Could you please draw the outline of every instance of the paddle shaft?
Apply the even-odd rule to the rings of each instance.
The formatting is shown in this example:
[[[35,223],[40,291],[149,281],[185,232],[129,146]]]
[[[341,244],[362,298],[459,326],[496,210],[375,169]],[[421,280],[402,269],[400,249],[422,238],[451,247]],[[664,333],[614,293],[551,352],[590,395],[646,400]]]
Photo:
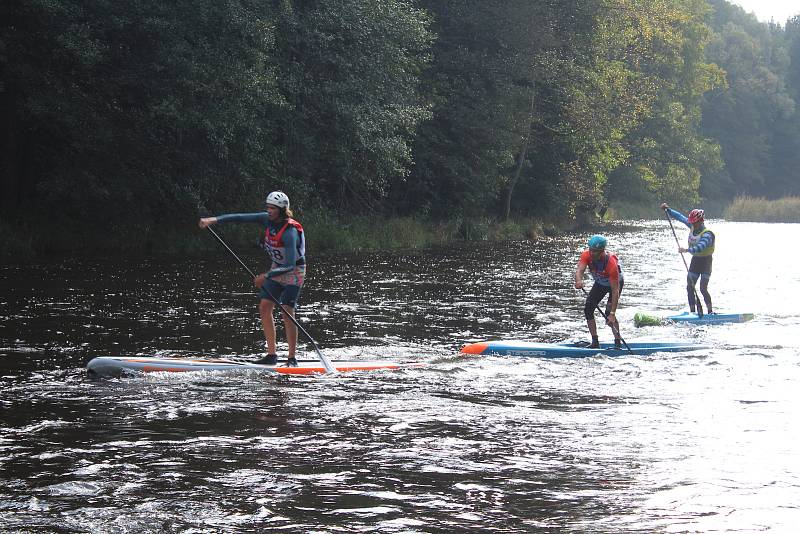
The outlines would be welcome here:
[[[692,290],[694,294],[699,317],[703,317],[703,309],[699,295],[698,295],[695,287],[693,285]],[[680,248],[680,242],[675,231],[674,227],[672,223],[672,220],[666,207],[664,209],[665,214],[668,221],[674,237],[679,248]],[[687,276],[690,272],[689,267],[683,254],[683,253],[679,251],[681,257],[685,266],[687,272]]]
[[[327,373],[335,373],[336,369],[332,364],[329,359],[322,354],[315,341],[311,336],[296,319],[292,314],[290,314],[268,289],[264,288],[271,300],[281,309],[284,316],[289,318],[294,324],[308,339],[312,345],[318,357],[323,364]],[[251,276],[254,280],[256,276],[252,271],[227,244],[209,225],[206,227],[211,233]]]
[[[628,351],[632,353],[632,352],[626,341],[623,339],[619,330],[618,324],[616,328],[613,324],[610,324],[612,330],[618,337],[622,342],[625,346]],[[605,319],[608,323],[608,317],[596,303],[595,305],[595,309],[600,312]],[[582,286],[581,289],[588,298],[588,292]],[[613,295],[610,294],[608,298],[612,298]]]

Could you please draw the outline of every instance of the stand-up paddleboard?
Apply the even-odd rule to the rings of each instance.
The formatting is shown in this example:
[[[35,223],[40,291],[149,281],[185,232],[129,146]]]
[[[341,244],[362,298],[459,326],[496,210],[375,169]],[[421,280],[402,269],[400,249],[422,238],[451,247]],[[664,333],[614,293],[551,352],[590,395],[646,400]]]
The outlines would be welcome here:
[[[203,371],[257,371],[287,375],[306,375],[325,374],[326,369],[318,359],[298,360],[298,367],[285,367],[285,360],[275,365],[263,365],[249,362],[220,359],[159,358],[153,357],[117,357],[107,356],[93,358],[87,365],[87,373],[93,377],[116,377],[139,372],[180,372]],[[425,367],[427,364],[423,362],[400,363],[388,361],[337,361],[331,362],[338,372],[358,371],[391,370]]]
[[[680,323],[700,325],[711,324],[734,323],[740,323],[752,320],[755,314],[749,313],[727,314],[720,314],[716,313],[699,315],[691,312],[682,312],[684,313],[663,317],[659,317],[638,313],[634,317],[634,322],[637,327],[648,326],[654,326],[669,323]]]
[[[510,340],[508,341],[492,341],[469,344],[462,348],[461,354],[484,355],[499,355],[554,358],[569,357],[585,357],[598,355],[619,356],[632,354],[637,355],[644,355],[661,352],[668,352],[689,351],[707,348],[703,345],[681,342],[628,342],[629,351],[623,344],[621,348],[615,348],[614,343],[602,343],[600,348],[589,348],[588,344],[576,343],[544,343]]]

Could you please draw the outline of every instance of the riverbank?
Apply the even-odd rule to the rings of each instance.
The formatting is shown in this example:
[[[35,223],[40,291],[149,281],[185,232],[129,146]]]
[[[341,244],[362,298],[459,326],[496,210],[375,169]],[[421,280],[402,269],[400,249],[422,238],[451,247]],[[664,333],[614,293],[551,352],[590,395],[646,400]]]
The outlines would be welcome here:
[[[624,219],[653,219],[662,214],[649,205],[619,203],[604,210],[604,218],[581,224],[572,221],[523,218],[502,222],[484,216],[472,217],[457,217],[442,221],[428,221],[410,217],[355,217],[345,218],[330,212],[316,212],[297,216],[306,229],[309,249],[317,253],[393,250],[419,250],[456,242],[532,240],[576,230],[602,227],[604,221]],[[197,219],[164,223],[125,223],[113,221],[103,224],[45,216],[32,217],[30,221],[47,221],[47,225],[41,223],[23,222],[15,224],[0,221],[0,258],[4,261],[34,261],[52,257],[70,257],[127,256],[134,258],[153,256],[182,256],[197,257],[219,251],[219,244],[197,228]],[[800,197],[788,197],[776,200],[740,196],[722,212],[725,219],[733,221],[764,222],[800,222]],[[258,233],[251,225],[225,225],[220,231],[226,241],[237,250],[255,247]]]
[[[724,214],[725,219],[733,221],[746,222],[796,223],[800,222],[800,197],[793,196],[772,200],[761,197],[751,197],[743,196],[737,198],[725,209]]]
[[[5,261],[34,261],[54,256],[65,257],[129,256],[134,259],[149,256],[200,256],[220,250],[219,244],[198,228],[196,219],[182,223],[160,224],[124,224],[112,222],[102,226],[71,220],[54,221],[48,218],[48,225],[0,223],[0,257]],[[551,236],[574,228],[557,225],[553,222],[533,219],[521,219],[504,222],[494,221],[486,217],[461,217],[443,221],[427,221],[411,218],[361,217],[342,219],[329,212],[298,217],[306,231],[308,248],[316,253],[326,253],[385,250],[420,250],[457,241],[520,240]],[[224,239],[238,251],[257,246],[258,231],[253,225],[226,225],[218,228]]]

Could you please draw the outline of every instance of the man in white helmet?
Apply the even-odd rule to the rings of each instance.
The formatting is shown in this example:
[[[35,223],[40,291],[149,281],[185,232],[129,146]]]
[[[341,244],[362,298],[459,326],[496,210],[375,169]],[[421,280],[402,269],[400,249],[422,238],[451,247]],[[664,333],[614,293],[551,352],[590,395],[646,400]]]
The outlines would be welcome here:
[[[266,198],[266,212],[228,214],[200,219],[199,225],[202,229],[216,223],[239,222],[251,222],[260,224],[264,232],[264,248],[270,257],[271,264],[268,272],[260,274],[254,279],[254,285],[260,289],[259,311],[264,334],[267,354],[255,363],[271,365],[277,364],[276,334],[273,316],[276,301],[282,305],[288,346],[287,366],[297,366],[296,351],[298,334],[296,324],[284,314],[294,314],[306,272],[304,231],[300,223],[293,219],[288,196],[280,191],[273,191]]]

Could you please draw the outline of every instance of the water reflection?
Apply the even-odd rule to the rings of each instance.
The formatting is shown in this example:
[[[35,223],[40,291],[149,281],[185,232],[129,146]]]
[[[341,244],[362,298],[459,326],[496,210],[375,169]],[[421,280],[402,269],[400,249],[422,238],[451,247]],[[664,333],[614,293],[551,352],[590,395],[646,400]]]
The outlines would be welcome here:
[[[633,328],[635,312],[664,313],[685,309],[685,270],[666,222],[635,222],[610,230],[611,247],[621,255],[627,280],[619,315],[626,340],[701,340],[713,348],[689,354],[554,360],[491,357],[463,359],[455,354],[463,343],[490,338],[521,338],[543,341],[586,338],[581,294],[572,289],[571,278],[583,234],[533,243],[483,244],[422,254],[382,254],[313,258],[300,317],[328,357],[436,361],[434,368],[310,379],[277,379],[256,374],[191,373],[94,382],[85,379],[84,366],[92,356],[114,354],[200,355],[254,357],[261,348],[261,334],[249,281],[223,256],[200,262],[67,262],[54,277],[49,266],[5,266],[0,284],[0,466],[0,522],[6,530],[248,532],[271,529],[405,532],[452,531],[566,531],[623,532],[788,530],[798,515],[797,397],[798,315],[790,298],[800,287],[800,274],[765,267],[794,263],[796,252],[781,247],[797,233],[798,226],[714,222],[719,241],[711,287],[717,310],[758,314],[751,323],[703,327],[671,326]],[[758,243],[763,254],[754,265],[735,243]]]

